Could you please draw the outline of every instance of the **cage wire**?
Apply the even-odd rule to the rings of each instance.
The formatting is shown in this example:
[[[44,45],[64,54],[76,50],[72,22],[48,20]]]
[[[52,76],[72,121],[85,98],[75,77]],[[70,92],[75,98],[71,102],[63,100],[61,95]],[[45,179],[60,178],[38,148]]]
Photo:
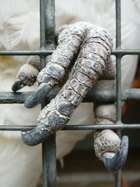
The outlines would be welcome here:
[[[128,89],[121,91],[121,58],[126,55],[140,55],[140,49],[134,50],[122,49],[121,46],[121,0],[116,0],[116,4],[115,8],[116,14],[116,49],[112,50],[112,55],[116,55],[116,90],[109,91],[105,90],[101,92],[93,89],[87,93],[86,97],[84,98],[83,102],[88,102],[101,101],[105,102],[112,101],[116,101],[116,124],[112,125],[68,125],[61,130],[85,130],[108,129],[113,129],[117,130],[117,132],[121,137],[121,129],[140,129],[140,124],[130,124],[132,125],[123,124],[121,120],[121,101],[134,100],[139,100],[140,90]],[[55,0],[40,0],[40,49],[36,50],[8,51],[0,51],[0,56],[19,55],[36,55],[40,56],[41,60],[41,67],[43,68],[45,65],[49,55],[51,55],[55,47],[54,34],[55,36],[55,14],[54,16],[55,8]],[[43,181],[43,187],[56,187],[57,182],[56,181],[56,152],[55,133],[46,141],[42,143],[42,159]],[[31,95],[33,92],[20,92],[16,93],[10,92],[0,92],[0,104],[10,104],[17,103],[22,104],[27,96]],[[20,126],[0,125],[0,131],[26,131],[31,130],[36,126]],[[115,187],[121,187],[121,170],[119,170],[116,175],[115,182]],[[49,102],[56,94],[59,90],[50,93],[52,94],[47,97]],[[42,104],[42,108],[46,104],[45,101]]]

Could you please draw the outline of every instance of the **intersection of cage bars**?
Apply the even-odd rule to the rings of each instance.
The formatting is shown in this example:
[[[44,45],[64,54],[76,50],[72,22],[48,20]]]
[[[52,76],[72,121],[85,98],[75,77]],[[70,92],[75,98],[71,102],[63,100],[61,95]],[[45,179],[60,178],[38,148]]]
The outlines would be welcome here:
[[[121,123],[121,101],[134,100],[140,100],[140,89],[131,89],[121,90],[121,58],[125,55],[140,55],[140,49],[132,50],[125,49],[121,49],[121,0],[116,0],[116,6],[115,8],[116,12],[116,49],[112,50],[112,55],[116,55],[116,91],[112,90],[105,90],[101,92],[93,89],[87,93],[86,97],[84,98],[83,102],[92,102],[96,101],[105,102],[109,102],[116,101],[116,124],[112,125],[106,125],[108,124],[100,125],[68,125],[61,130],[86,130],[107,129],[112,129],[116,130],[120,137],[121,135],[121,130],[126,129],[140,129],[140,124],[133,124],[129,125]],[[0,56],[19,55],[36,55],[40,56],[41,60],[41,68],[45,67],[47,56],[52,54],[52,53],[55,48],[55,18],[54,14],[55,10],[55,4],[54,0],[40,0],[40,49],[38,50],[30,51],[26,50],[22,51],[0,51]],[[42,167],[43,173],[43,187],[55,187],[57,182],[56,181],[56,152],[55,133],[46,141],[42,143],[42,155],[43,169]],[[32,94],[34,92],[19,92],[15,93],[11,92],[0,92],[0,104],[12,104],[16,103],[20,104],[24,103],[26,97]],[[0,128],[1,131],[5,130],[6,131],[27,131],[31,130],[36,126],[27,126],[25,125],[21,126],[1,125]],[[116,175],[115,186],[117,187],[121,187],[121,170],[119,170]],[[56,88],[49,94],[47,98],[47,102],[54,98],[60,88]],[[42,108],[46,104],[45,100],[42,104]]]

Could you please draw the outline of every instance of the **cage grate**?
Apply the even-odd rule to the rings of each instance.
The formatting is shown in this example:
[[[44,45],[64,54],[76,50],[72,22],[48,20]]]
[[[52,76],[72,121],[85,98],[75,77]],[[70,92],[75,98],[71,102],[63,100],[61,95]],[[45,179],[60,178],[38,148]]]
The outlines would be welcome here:
[[[125,55],[140,55],[140,49],[134,50],[122,49],[121,46],[121,0],[116,0],[116,8],[115,6],[116,14],[116,49],[112,50],[112,55],[116,55],[116,91],[110,91],[104,90],[101,94],[99,91],[93,90],[89,91],[84,100],[84,102],[102,101],[103,102],[112,101],[116,101],[117,120],[116,125],[110,125],[106,124],[102,125],[68,125],[61,130],[84,130],[105,129],[116,129],[118,134],[121,136],[121,129],[140,129],[140,124],[133,124],[129,125],[121,123],[121,101],[132,100],[139,100],[140,90],[136,89],[130,90],[132,89],[121,90],[121,58]],[[50,56],[55,48],[54,34],[55,36],[55,18],[54,14],[55,10],[55,0],[40,0],[40,50],[28,51],[29,50],[17,51],[0,51],[0,56],[17,55],[39,55],[41,59],[41,67],[43,68],[46,63],[45,59],[49,54]],[[42,144],[43,180],[43,187],[56,187],[56,153],[55,134]],[[26,97],[32,94],[32,92],[20,92],[16,93],[10,92],[0,92],[0,103],[3,104],[23,103]],[[30,126],[32,125],[26,126],[27,125],[19,126],[1,125],[0,130],[9,131],[27,131],[32,129],[36,126]],[[116,175],[115,186],[120,187],[121,185],[121,170],[119,170]],[[57,93],[60,89],[55,89],[48,97],[49,102]],[[45,101],[42,104],[42,108],[46,104]]]

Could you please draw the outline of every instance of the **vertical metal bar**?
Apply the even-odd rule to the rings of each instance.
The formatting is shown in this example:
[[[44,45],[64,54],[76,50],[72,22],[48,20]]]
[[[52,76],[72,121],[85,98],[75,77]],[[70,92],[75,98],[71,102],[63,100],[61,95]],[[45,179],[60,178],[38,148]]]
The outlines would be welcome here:
[[[116,48],[121,48],[121,0],[116,0]]]
[[[46,4],[45,17],[46,17],[45,22],[46,30],[45,28],[46,40],[46,49],[51,50],[55,49],[55,14],[54,16],[55,10],[55,0],[46,0]]]
[[[46,40],[45,42],[46,39],[45,30],[45,13],[46,1],[44,0],[40,0],[40,47],[41,49],[45,49],[46,44]]]
[[[116,55],[116,100],[117,98],[116,103],[116,116],[117,124],[120,124],[121,122],[121,55]],[[121,49],[121,0],[116,0],[116,49]],[[117,171],[117,172],[115,184],[116,187],[121,187],[121,170]],[[121,131],[119,130],[117,130],[118,135],[121,136]]]
[[[55,48],[55,42],[54,38],[55,34],[55,28],[54,9],[55,5],[54,4],[54,0],[40,0],[40,47],[42,50],[45,49],[51,50]],[[43,187],[55,187],[56,185],[56,151],[55,134],[54,134],[46,141],[42,143],[42,153],[43,179]],[[45,56],[41,56],[41,68],[45,68],[44,67],[49,58]],[[42,106],[43,108],[46,104],[45,100],[42,104]]]
[[[117,171],[115,179],[115,187],[121,187],[121,170]]]
[[[42,144],[42,148],[43,158],[42,157],[43,164],[42,162],[43,166],[43,187],[56,187],[56,150],[55,139],[55,135],[52,135],[49,139]]]
[[[41,50],[45,49],[46,44],[46,40],[45,27],[45,14],[46,0],[40,0],[40,49],[43,49]],[[46,56],[41,56],[41,69],[43,69],[45,65],[45,60]]]
[[[116,90],[117,100],[116,104],[117,110],[117,122],[121,122],[121,55],[116,55],[116,71],[117,69],[116,74]],[[120,49],[121,47],[121,4],[120,0],[116,0],[116,49]]]

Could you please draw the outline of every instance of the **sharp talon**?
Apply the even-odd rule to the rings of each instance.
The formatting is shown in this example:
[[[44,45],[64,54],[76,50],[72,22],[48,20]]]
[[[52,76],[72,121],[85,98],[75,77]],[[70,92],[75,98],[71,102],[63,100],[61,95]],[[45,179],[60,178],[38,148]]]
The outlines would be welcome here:
[[[30,96],[25,100],[24,104],[26,108],[30,108],[34,107],[42,102],[45,98],[52,88],[49,84],[45,83],[41,83],[40,85],[34,93],[34,94]]]
[[[128,153],[129,141],[127,136],[123,136],[122,140],[118,149],[116,153],[112,158],[112,155],[108,153],[106,153],[104,154],[103,161],[107,169],[111,171],[117,171],[122,168],[125,163],[125,162],[127,158]]]
[[[50,137],[51,133],[50,134],[47,130],[43,130],[38,126],[36,127],[31,131],[29,132],[22,132],[22,137],[23,141],[26,145],[33,146],[37,145],[37,144],[41,143]]]
[[[15,92],[19,90],[25,86],[25,84],[23,82],[25,78],[26,77],[22,77],[20,78],[16,81],[15,82],[12,87],[12,90]]]

